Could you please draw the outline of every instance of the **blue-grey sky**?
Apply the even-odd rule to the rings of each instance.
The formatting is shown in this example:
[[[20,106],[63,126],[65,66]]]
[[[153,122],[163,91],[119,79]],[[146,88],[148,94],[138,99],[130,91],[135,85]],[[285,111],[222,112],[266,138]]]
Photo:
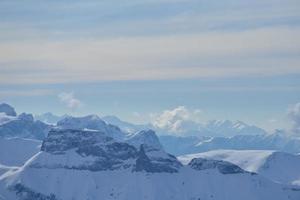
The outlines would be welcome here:
[[[219,119],[243,120],[248,123],[258,125],[269,130],[276,128],[286,128],[291,125],[286,115],[289,108],[300,101],[300,0],[294,0],[246,0],[226,0],[222,1],[206,0],[129,0],[103,1],[89,0],[82,1],[76,0],[30,0],[26,1],[2,0],[0,4],[0,101],[11,103],[19,112],[24,111],[38,113],[49,111],[59,114],[69,113],[79,115],[93,113],[102,115],[111,114],[117,115],[126,120],[139,123],[150,121],[152,117],[161,112],[183,106],[191,110],[201,110],[198,120]]]

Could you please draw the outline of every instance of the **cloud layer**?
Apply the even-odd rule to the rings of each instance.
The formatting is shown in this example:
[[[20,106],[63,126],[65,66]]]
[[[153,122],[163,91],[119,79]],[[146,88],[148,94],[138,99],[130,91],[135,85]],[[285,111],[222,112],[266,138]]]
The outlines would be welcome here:
[[[284,4],[280,1],[276,0],[265,2],[255,0],[248,2],[233,0],[226,0],[218,3],[206,0],[175,0],[117,1],[118,3],[106,0],[102,1],[89,0],[85,1],[74,1],[71,6],[68,1],[53,1],[42,4],[35,0],[31,0],[24,3],[13,1],[1,1],[0,14],[1,31],[0,36],[0,84],[38,84],[45,83],[94,82],[106,80],[144,80],[230,77],[261,76],[269,76],[291,74],[300,74],[300,52],[299,1],[287,0]]]

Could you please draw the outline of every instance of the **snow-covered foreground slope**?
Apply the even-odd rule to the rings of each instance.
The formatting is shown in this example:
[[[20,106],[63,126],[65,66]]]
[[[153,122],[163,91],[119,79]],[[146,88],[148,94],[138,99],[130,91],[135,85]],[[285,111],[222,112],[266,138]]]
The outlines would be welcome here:
[[[8,166],[21,166],[30,158],[38,152],[40,151],[40,149],[41,141],[37,140],[26,139],[20,138],[0,138],[0,164]]]
[[[0,164],[0,176],[5,173],[9,171],[14,171],[20,168],[18,167],[7,166]]]
[[[269,199],[276,200],[285,200],[292,199],[296,200],[300,198],[299,191],[290,190],[261,177],[247,173],[235,174],[223,174],[214,169],[201,170],[199,171],[188,167],[181,169],[179,173],[156,173],[132,172],[128,170],[91,172],[86,170],[60,169],[34,169],[25,167],[13,173],[9,176],[0,179],[0,193],[8,200],[21,199],[26,195],[32,199],[43,199],[40,197],[48,197],[53,199],[75,200],[92,199],[144,200],[142,199],[155,200],[159,199],[168,200],[212,199],[217,200],[265,200]],[[9,184],[10,190],[1,190],[5,184]]]
[[[281,152],[262,150],[216,150],[207,152],[195,154],[190,154],[177,157],[182,163],[186,163],[190,162],[194,158],[204,158],[209,159],[222,160],[230,162],[239,166],[243,169],[251,172],[255,172],[274,181],[289,184],[299,185],[300,175],[300,156]]]
[[[175,157],[166,153],[157,146],[153,146],[155,139],[150,131],[143,132],[130,139],[134,146],[123,142],[118,142],[104,133],[96,131],[53,129],[43,143],[40,152],[27,161],[25,165],[15,171],[8,171],[0,177],[0,199],[11,200],[59,200],[115,199],[122,200],[155,200],[159,199],[168,200],[196,200],[200,199],[229,200],[264,200],[268,199],[277,200],[300,200],[300,195],[298,189],[273,182],[259,175],[247,172],[235,165],[228,162],[203,159],[194,159],[187,165],[181,165]],[[140,137],[153,138],[153,141],[147,144],[142,144],[145,140]]]

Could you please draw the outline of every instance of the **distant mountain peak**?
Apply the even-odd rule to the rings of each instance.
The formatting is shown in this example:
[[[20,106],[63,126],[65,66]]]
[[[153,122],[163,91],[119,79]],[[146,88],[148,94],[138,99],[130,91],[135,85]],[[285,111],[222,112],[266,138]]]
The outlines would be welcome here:
[[[25,113],[21,113],[18,117],[18,119],[24,120],[27,121],[34,121],[34,118],[32,114]]]
[[[14,108],[8,104],[6,103],[1,103],[0,106],[0,113],[4,113],[9,116],[17,116],[17,113],[16,113]]]
[[[211,120],[206,123],[205,129],[206,128],[208,132],[212,133],[215,136],[220,136],[229,137],[237,135],[259,135],[266,134],[266,131],[258,127],[251,125],[249,125],[244,122],[237,120],[238,121],[222,120]]]
[[[138,147],[141,145],[142,145],[146,148],[153,148],[158,150],[162,149],[162,147],[157,136],[153,130],[149,129],[145,130],[139,131],[129,136],[126,141],[131,144],[137,147]]]

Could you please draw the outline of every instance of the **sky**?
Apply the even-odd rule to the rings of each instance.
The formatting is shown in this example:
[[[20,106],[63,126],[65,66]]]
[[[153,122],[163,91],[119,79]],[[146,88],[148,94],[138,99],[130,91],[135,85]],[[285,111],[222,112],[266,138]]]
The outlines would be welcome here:
[[[7,102],[14,106],[18,112],[31,112],[37,114],[49,111],[58,114],[84,115],[92,113],[102,115],[116,115],[125,120],[137,123],[148,122],[161,113],[184,106],[191,112],[197,112],[197,120],[202,121],[217,119],[241,120],[247,123],[257,125],[271,131],[278,128],[289,128],[300,121],[297,112],[292,119],[290,113],[300,101],[300,0],[225,0],[221,1],[211,0],[96,0],[54,0],[50,1],[32,0],[24,1],[0,0],[0,102]]]

